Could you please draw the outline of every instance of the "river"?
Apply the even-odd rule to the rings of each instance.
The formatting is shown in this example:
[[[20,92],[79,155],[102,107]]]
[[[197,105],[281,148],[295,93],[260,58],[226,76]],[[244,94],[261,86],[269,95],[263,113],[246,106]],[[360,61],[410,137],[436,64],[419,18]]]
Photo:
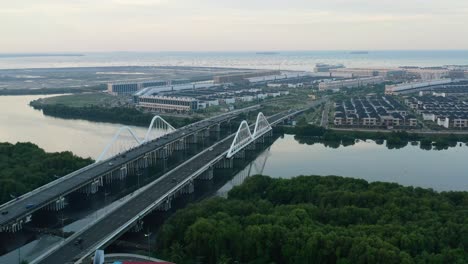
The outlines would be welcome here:
[[[121,125],[108,123],[93,122],[82,120],[70,120],[44,116],[41,111],[36,110],[29,106],[29,102],[35,99],[53,96],[35,95],[31,96],[0,96],[0,142],[32,142],[48,152],[67,151],[71,151],[75,154],[82,157],[89,157],[96,159],[110,141]],[[146,132],[145,128],[131,126],[132,130],[136,132],[139,137],[143,138]]]
[[[410,144],[402,149],[389,149],[384,145],[377,144],[373,141],[360,141],[351,146],[335,148],[328,147],[320,143],[309,145],[299,143],[292,135],[286,135],[277,140],[266,150],[240,172],[217,191],[218,195],[225,195],[232,187],[240,184],[251,175],[262,174],[274,177],[290,178],[299,175],[335,175],[365,179],[369,181],[377,181],[394,182],[407,186],[430,188],[439,191],[459,190],[468,191],[468,164],[466,160],[468,149],[464,144],[444,150],[423,150],[417,145]],[[47,96],[0,96],[0,123],[0,142],[32,142],[49,152],[69,150],[80,156],[96,158],[111,139],[120,126],[116,124],[92,122],[81,120],[68,120],[44,116],[41,111],[35,110],[28,105],[30,101]],[[0,257],[0,263],[15,263],[19,255],[31,259],[41,253],[46,248],[60,241],[58,237],[45,235],[24,245],[21,249],[12,251]],[[92,213],[85,218],[65,227],[68,232],[93,220],[98,213]],[[132,127],[140,138],[144,136],[146,128]]]
[[[300,144],[289,134],[275,142],[270,148],[269,152],[260,156],[249,169],[251,174],[260,173],[274,177],[290,177],[298,175],[335,175],[360,178],[370,181],[381,181],[396,182],[403,185],[430,188],[440,191],[455,190],[468,190],[468,164],[465,159],[468,155],[468,148],[464,145],[451,148],[447,150],[425,150],[410,144],[402,149],[388,149],[383,145],[379,145],[372,141],[362,141],[347,147],[331,148],[319,143],[312,145]],[[68,120],[44,116],[41,111],[35,110],[28,105],[29,101],[46,96],[0,96],[0,124],[0,142],[7,142],[30,141],[49,152],[56,151],[71,151],[79,156],[96,158],[111,139],[120,126],[116,124],[92,122],[81,120]],[[140,137],[144,136],[146,129],[139,127],[131,127]]]
[[[249,175],[262,174],[280,178],[289,178],[299,175],[334,175],[364,179],[371,182],[375,181],[394,182],[402,185],[429,188],[439,191],[468,191],[468,164],[465,159],[468,155],[468,148],[463,144],[443,150],[425,150],[416,145],[409,144],[401,149],[388,149],[384,144],[380,145],[371,140],[358,142],[351,146],[332,148],[320,143],[316,143],[312,145],[301,144],[291,135],[286,135],[274,142],[270,148],[258,157],[241,173],[218,192],[222,194],[229,190],[233,186],[243,181],[238,178],[244,178]]]

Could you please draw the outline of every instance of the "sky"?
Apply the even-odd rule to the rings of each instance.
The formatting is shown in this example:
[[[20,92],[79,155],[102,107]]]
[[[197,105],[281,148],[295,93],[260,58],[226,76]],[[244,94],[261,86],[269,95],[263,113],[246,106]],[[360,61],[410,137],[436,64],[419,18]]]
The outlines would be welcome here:
[[[0,0],[0,53],[43,52],[94,52],[117,51],[240,51],[311,50],[393,50],[432,49],[468,49],[468,0],[462,0],[228,0],[39,0]]]

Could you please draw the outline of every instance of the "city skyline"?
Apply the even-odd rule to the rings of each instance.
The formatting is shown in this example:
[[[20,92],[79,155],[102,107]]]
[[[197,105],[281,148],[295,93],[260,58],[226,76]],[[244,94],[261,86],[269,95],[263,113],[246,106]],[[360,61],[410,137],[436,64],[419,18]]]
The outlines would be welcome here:
[[[468,45],[468,29],[464,25],[468,24],[468,3],[460,0],[438,1],[401,0],[376,2],[365,0],[346,1],[340,0],[310,2],[301,0],[287,1],[214,1],[210,0],[196,1],[136,0],[108,0],[100,1],[80,0],[66,3],[56,0],[36,1],[25,1],[4,3],[0,12],[0,34],[7,36],[0,44],[0,53],[69,52],[136,51],[253,51],[338,50],[433,50],[466,49]]]

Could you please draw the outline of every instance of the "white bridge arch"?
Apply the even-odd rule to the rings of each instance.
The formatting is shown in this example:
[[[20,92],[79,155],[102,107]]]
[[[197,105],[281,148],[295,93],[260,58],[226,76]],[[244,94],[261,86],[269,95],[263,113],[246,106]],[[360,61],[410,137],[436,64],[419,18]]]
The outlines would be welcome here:
[[[233,157],[236,153],[243,149],[246,146],[272,129],[271,125],[265,117],[262,112],[258,112],[253,134],[251,133],[250,128],[248,124],[244,119],[241,123],[236,134],[229,150],[226,157],[229,158]]]
[[[127,151],[132,148],[136,147],[149,141],[154,140],[162,136],[172,132],[176,130],[176,129],[160,116],[156,115],[152,119],[145,135],[144,139],[139,139],[135,132],[128,126],[124,126],[120,127],[111,140],[106,146],[102,152],[96,160],[96,163],[105,160],[109,159],[123,152]],[[128,131],[127,135],[123,134]]]

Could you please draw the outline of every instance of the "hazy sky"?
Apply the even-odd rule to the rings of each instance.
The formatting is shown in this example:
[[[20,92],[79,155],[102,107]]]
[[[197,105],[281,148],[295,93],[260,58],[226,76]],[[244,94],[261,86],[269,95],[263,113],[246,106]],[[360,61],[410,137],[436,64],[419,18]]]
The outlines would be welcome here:
[[[0,0],[0,53],[21,52],[100,51],[212,51],[271,50],[402,49],[468,49],[468,0],[231,0],[27,0]]]

